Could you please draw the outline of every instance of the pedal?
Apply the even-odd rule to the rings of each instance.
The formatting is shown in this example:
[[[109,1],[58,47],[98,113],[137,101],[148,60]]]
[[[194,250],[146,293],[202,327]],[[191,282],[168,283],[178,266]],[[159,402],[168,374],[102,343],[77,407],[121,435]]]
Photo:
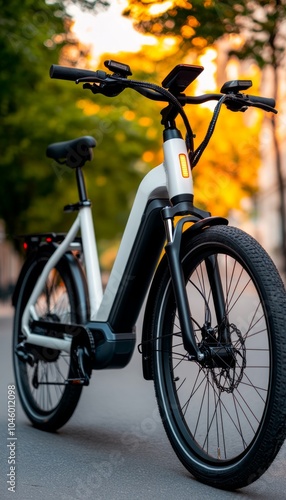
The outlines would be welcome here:
[[[23,342],[19,344],[18,344],[15,350],[15,352],[18,357],[21,361],[26,362],[32,367],[34,366],[34,361],[35,363],[34,357],[31,353],[27,352],[26,348]]]
[[[66,385],[80,385],[85,386],[89,385],[89,377],[87,380],[84,378],[70,378],[65,381]]]
[[[88,329],[83,329],[77,336],[73,337],[72,341],[71,350],[71,358],[72,373],[74,376],[66,380],[69,385],[82,385],[86,386],[90,384],[89,383],[92,371],[92,364],[93,358],[95,351],[95,346],[93,337],[91,333]]]
[[[85,386],[89,385],[89,382],[91,374],[90,362],[91,362],[90,358],[90,354],[85,346],[77,346],[73,353],[73,362],[74,360],[73,370],[78,376],[73,377],[67,380],[69,384],[74,385],[85,385]]]

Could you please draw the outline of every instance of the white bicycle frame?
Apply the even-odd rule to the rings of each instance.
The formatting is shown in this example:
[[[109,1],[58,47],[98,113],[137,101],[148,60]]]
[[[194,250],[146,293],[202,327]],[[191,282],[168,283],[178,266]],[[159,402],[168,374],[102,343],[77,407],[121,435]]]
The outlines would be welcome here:
[[[163,145],[164,157],[163,163],[152,170],[144,177],[139,186],[110,276],[104,294],[102,289],[101,275],[91,211],[91,206],[81,207],[75,221],[64,239],[46,264],[26,305],[22,318],[22,331],[28,343],[44,347],[70,352],[71,344],[71,339],[69,335],[65,335],[63,339],[59,339],[41,335],[31,331],[29,324],[31,319],[38,320],[35,304],[44,287],[48,275],[72,244],[79,230],[81,231],[83,253],[85,264],[89,298],[91,309],[91,321],[106,322],[112,309],[115,298],[118,292],[133,245],[136,239],[144,211],[149,201],[157,198],[166,199],[166,206],[171,204],[169,200],[184,194],[193,196],[193,180],[186,145],[183,139],[177,137],[166,140]],[[172,228],[170,227],[169,232],[172,238]]]

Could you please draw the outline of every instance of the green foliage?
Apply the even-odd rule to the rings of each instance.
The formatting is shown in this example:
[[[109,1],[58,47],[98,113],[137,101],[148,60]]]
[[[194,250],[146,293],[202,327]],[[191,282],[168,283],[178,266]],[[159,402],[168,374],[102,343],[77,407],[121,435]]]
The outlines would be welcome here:
[[[243,45],[240,50],[232,53],[241,59],[251,59],[255,61],[261,69],[267,65],[271,65],[275,69],[281,65],[283,61],[285,53],[286,34],[285,30],[286,8],[286,0],[259,1],[253,0],[250,2],[243,2],[240,6],[239,13],[235,16],[235,20],[238,32],[243,33],[245,39]]]
[[[93,202],[97,236],[100,240],[117,238],[123,228],[133,196],[142,176],[149,167],[149,159],[140,159],[145,151],[157,152],[160,129],[160,116],[156,109],[157,104],[127,90],[114,100],[99,96],[93,96],[72,83],[50,80],[49,73],[50,64],[59,62],[61,51],[65,46],[65,59],[68,52],[67,47],[75,41],[70,37],[67,7],[76,1],[30,0],[4,2],[0,0],[1,13],[0,48],[1,52],[0,93],[1,126],[0,141],[1,152],[0,171],[0,218],[5,219],[7,231],[11,236],[27,232],[47,230],[64,231],[69,225],[71,216],[62,212],[62,205],[76,201],[76,187],[73,172],[45,158],[45,149],[49,143],[73,138],[85,134],[94,135],[97,140],[93,163],[85,166],[89,196]],[[221,2],[177,1],[180,5],[159,16],[151,17],[146,8],[150,1],[130,0],[129,14],[134,15],[141,29],[152,33],[177,36],[183,50],[194,48],[197,52],[227,32],[239,32],[249,12],[258,2]],[[131,69],[135,66],[134,77],[140,79],[146,78],[144,71],[146,61],[141,53],[138,63],[135,56],[118,55],[118,59],[128,63],[131,56]],[[268,2],[268,15],[263,26],[264,32],[272,19],[285,9],[283,2]],[[108,2],[103,1],[77,0],[84,8],[104,7]],[[150,73],[150,65],[146,64],[149,79],[155,81],[158,77]],[[154,161],[150,161],[150,167],[162,160],[155,155]],[[134,9],[139,6],[143,8],[135,16]],[[156,70],[165,64],[163,59],[157,65]],[[283,5],[276,11],[272,5]]]
[[[39,102],[43,103],[44,96],[36,91],[43,76],[47,82],[47,74],[49,62],[58,58],[60,46],[54,45],[50,50],[43,44],[52,36],[63,31],[63,22],[57,11],[58,5],[47,6],[45,2],[41,0],[32,1],[26,0],[20,3],[15,0],[10,2],[1,2],[1,21],[0,40],[1,62],[0,84],[1,90],[0,104],[1,114],[1,129],[0,138],[1,156],[0,173],[1,177],[0,194],[0,216],[6,220],[8,231],[13,233],[18,226],[18,217],[28,207],[38,175],[34,178],[30,165],[36,161],[36,154],[40,159],[44,153],[39,154],[38,148],[41,134],[39,106]],[[39,162],[39,173],[42,178],[43,171]],[[32,179],[31,185],[26,182]]]
[[[129,0],[129,6],[125,14],[133,18],[138,29],[144,32],[152,33],[158,36],[165,35],[175,36],[180,51],[201,51],[225,35],[239,34],[237,38],[241,43],[238,49],[230,51],[228,55],[234,55],[243,60],[253,60],[262,71],[265,67],[272,69],[273,96],[279,106],[279,93],[284,75],[281,69],[285,67],[286,25],[286,0],[247,0],[240,2],[236,0],[229,0],[222,2],[215,0],[191,0],[173,0],[171,6],[162,0],[155,2],[155,11],[152,7],[154,3],[152,0]],[[280,136],[277,132],[277,116],[271,116],[274,160],[277,176],[279,202],[281,245],[281,253],[283,262],[283,270],[286,274],[286,205],[285,182],[284,178]],[[160,3],[162,8],[160,13],[158,9]],[[162,7],[168,7],[167,11]]]
[[[89,195],[93,202],[95,217],[100,220],[96,230],[98,238],[115,238],[121,231],[127,215],[130,201],[142,176],[142,172],[147,166],[138,161],[144,150],[155,145],[155,139],[146,137],[146,128],[124,118],[124,112],[132,106],[140,118],[145,113],[146,107],[142,97],[138,96],[139,103],[127,93],[112,101],[102,96],[93,96],[71,82],[54,81],[49,79],[49,68],[52,63],[58,63],[62,47],[70,43],[66,11],[67,1],[24,0],[20,3],[15,0],[5,2],[1,1],[1,15],[0,48],[1,52],[0,95],[1,122],[0,137],[1,156],[0,169],[1,180],[0,189],[0,218],[5,219],[7,232],[11,237],[27,232],[55,230],[65,231],[70,222],[70,216],[62,212],[63,205],[77,200],[75,181],[72,171],[45,158],[45,150],[49,143],[73,138],[86,134],[95,136],[98,144],[93,162],[85,167]],[[108,3],[104,1],[77,0],[85,7],[103,6]],[[81,104],[86,102],[91,111],[83,109]],[[99,103],[94,113],[91,104],[95,102]]]
[[[235,16],[236,12],[237,2],[230,0],[226,2],[222,2],[207,0],[203,1],[197,0],[192,0],[192,2],[181,0],[173,1],[173,5],[167,11],[154,15],[147,7],[151,7],[153,2],[149,0],[130,0],[128,6],[125,11],[125,15],[134,19],[136,28],[140,31],[146,33],[150,33],[156,36],[177,36],[180,46],[183,50],[192,49],[198,51],[206,47],[207,45],[211,45],[227,31],[232,32],[236,32]],[[163,0],[156,2],[156,4],[164,4]]]
[[[224,2],[213,0],[194,0],[190,2],[186,0],[174,0],[171,8],[157,15],[153,15],[149,8],[154,4],[151,0],[130,0],[124,15],[134,18],[136,28],[145,33],[151,33],[157,36],[177,36],[181,50],[192,49],[199,51],[212,44],[226,34],[241,34],[246,38],[242,48],[234,54],[242,59],[249,58],[254,59],[260,67],[270,64],[275,66],[279,65],[283,57],[286,39],[285,30],[281,29],[286,17],[286,0],[257,1],[255,0],[240,2],[236,0],[228,0]],[[165,1],[161,0],[155,3],[163,5]]]

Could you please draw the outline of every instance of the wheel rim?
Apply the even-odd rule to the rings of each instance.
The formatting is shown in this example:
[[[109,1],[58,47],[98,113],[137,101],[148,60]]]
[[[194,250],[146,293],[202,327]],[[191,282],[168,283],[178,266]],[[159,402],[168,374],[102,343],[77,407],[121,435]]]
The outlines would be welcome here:
[[[70,355],[62,351],[34,346],[30,346],[29,351],[32,355],[34,362],[33,367],[27,363],[19,360],[18,364],[20,372],[19,380],[21,384],[30,408],[34,410],[38,415],[49,415],[56,409],[63,397],[66,387],[64,383],[68,376],[70,369]],[[65,284],[59,271],[54,268],[50,272],[45,284],[45,287],[35,303],[35,309],[39,319],[43,319],[51,322],[50,336],[55,336],[52,327],[52,321],[70,323],[72,319],[72,310],[71,301]],[[20,334],[19,341],[23,340]]]
[[[156,351],[157,363],[160,368],[158,375],[159,392],[166,391],[170,410],[164,408],[170,427],[175,427],[173,435],[180,436],[180,445],[186,454],[190,448],[199,458],[207,463],[230,463],[238,457],[245,455],[258,434],[268,403],[268,391],[271,375],[271,370],[267,318],[253,280],[239,261],[237,256],[220,253],[216,257],[222,279],[228,322],[231,327],[231,341],[237,352],[235,365],[232,369],[226,370],[204,366],[190,360],[183,347],[179,321],[172,297],[170,282],[166,292],[170,296],[160,314],[166,320],[156,342]],[[214,332],[218,329],[212,296],[206,270],[205,260],[208,254],[201,249],[194,265],[194,269],[186,284],[190,299],[192,320],[197,342],[202,344],[202,328],[208,319]]]

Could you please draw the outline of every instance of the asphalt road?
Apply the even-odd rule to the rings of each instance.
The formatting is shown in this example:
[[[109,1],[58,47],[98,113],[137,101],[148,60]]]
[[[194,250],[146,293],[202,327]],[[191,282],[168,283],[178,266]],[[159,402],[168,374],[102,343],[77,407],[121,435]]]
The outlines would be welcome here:
[[[32,428],[16,401],[16,437],[15,448],[16,470],[16,493],[8,491],[7,479],[9,452],[7,436],[7,399],[8,385],[14,383],[11,356],[11,340],[12,318],[9,310],[0,307],[0,399],[0,498],[23,500],[55,499],[60,500],[184,500],[224,499],[241,500],[286,500],[286,446],[284,445],[273,465],[257,482],[235,493],[229,493],[211,488],[197,482],[181,465],[168,442],[158,415],[152,382],[143,381],[140,356],[136,351],[130,364],[123,370],[111,370],[93,373],[90,386],[84,389],[80,402],[72,418],[61,430],[54,434],[45,433]]]

